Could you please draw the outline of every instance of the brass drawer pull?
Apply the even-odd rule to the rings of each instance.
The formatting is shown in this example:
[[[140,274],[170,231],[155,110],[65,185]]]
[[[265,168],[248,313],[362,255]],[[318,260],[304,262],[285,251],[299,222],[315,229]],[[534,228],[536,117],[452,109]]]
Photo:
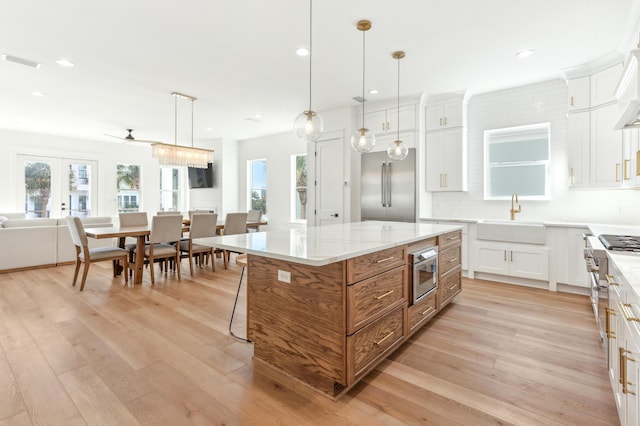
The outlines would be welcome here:
[[[607,282],[610,286],[618,286],[619,284],[613,280],[615,280],[615,277],[611,275],[605,275]]]
[[[388,296],[394,292],[394,290],[392,289],[381,295],[377,296],[374,297],[375,300],[379,300],[385,298],[387,296]]]
[[[434,309],[433,307],[430,307],[424,311],[420,313],[420,316],[424,316],[425,315]]]
[[[627,321],[633,321],[640,322],[640,318],[634,317],[630,311],[627,311],[627,308],[631,308],[632,305],[630,304],[619,302],[622,313]]]
[[[394,256],[390,256],[390,257],[374,261],[376,262],[374,263],[383,263],[391,260],[395,258]]]
[[[448,261],[448,263],[451,263],[457,261],[457,257],[454,258]]]
[[[456,284],[452,285],[452,286],[447,289],[450,290],[451,290],[457,287],[458,285],[459,284]]]
[[[606,314],[606,332],[607,338],[611,339],[615,339],[616,335],[615,331],[611,330],[611,320],[610,316],[613,315],[617,315],[615,310],[608,307],[605,308]]]
[[[445,240],[448,241],[456,240],[458,239],[457,236],[452,236],[454,237],[449,237]]]
[[[389,333],[384,337],[380,340],[374,343],[377,345],[379,345],[381,344],[395,333],[396,332],[392,331]]]

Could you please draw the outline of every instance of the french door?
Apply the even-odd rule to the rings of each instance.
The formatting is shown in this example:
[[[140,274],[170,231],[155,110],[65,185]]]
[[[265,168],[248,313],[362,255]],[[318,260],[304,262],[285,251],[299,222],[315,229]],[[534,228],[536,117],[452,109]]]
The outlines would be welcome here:
[[[18,154],[18,205],[23,205],[27,217],[48,217],[55,218],[67,216],[76,216],[83,217],[95,215],[97,211],[97,186],[98,168],[97,161],[91,160],[26,155]]]

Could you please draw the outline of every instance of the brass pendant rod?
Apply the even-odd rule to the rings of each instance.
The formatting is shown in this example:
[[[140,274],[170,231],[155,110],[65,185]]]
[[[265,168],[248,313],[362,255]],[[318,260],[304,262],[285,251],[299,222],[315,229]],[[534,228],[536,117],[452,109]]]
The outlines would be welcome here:
[[[313,28],[312,26],[313,21],[312,17],[313,13],[313,0],[310,0],[309,27],[309,108],[308,110],[310,114],[312,110],[312,58],[313,54],[312,39]],[[311,115],[308,116],[311,117]]]

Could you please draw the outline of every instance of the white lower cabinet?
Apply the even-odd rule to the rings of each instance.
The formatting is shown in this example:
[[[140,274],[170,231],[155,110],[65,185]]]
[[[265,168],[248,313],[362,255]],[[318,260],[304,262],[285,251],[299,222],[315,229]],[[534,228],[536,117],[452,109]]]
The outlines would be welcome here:
[[[488,241],[477,241],[475,245],[475,272],[481,272],[508,276],[547,281],[549,274],[549,252],[547,247],[527,244],[518,244]]]
[[[609,376],[612,387],[621,425],[630,426],[638,425],[640,409],[640,327],[640,301],[618,269],[609,262],[609,294],[607,318],[607,332],[609,347]]]

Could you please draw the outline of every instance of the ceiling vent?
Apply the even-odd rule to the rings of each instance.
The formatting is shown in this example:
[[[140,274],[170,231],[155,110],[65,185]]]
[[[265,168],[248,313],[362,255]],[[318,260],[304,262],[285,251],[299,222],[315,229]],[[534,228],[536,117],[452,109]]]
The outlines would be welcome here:
[[[39,68],[41,67],[41,63],[25,59],[10,55],[6,54],[2,54],[2,59],[9,62],[12,62],[23,65],[38,69]]]

